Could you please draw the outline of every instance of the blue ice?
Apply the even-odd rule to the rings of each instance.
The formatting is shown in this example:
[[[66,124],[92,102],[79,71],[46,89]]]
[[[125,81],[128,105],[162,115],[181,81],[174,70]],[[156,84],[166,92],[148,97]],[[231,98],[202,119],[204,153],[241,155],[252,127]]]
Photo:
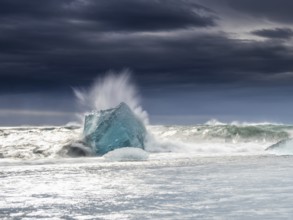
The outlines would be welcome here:
[[[89,114],[85,116],[85,121],[83,134],[84,134],[86,144],[93,148],[97,155],[103,155],[106,153],[115,149],[126,147],[134,147],[144,149],[144,143],[146,135],[146,129],[144,125],[135,115],[128,106],[128,105],[122,102],[116,108],[105,110],[100,111]]]

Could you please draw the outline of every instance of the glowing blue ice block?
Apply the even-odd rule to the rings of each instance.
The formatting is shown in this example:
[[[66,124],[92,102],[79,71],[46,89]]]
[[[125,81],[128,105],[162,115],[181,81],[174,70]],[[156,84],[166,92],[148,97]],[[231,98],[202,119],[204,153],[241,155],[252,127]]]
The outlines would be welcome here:
[[[97,155],[102,155],[110,151],[118,148],[129,147],[134,147],[144,149],[144,144],[146,133],[146,129],[144,125],[135,115],[131,110],[125,103],[122,103],[115,108],[106,110],[100,111],[89,114],[85,116],[85,121],[83,134],[84,134],[86,144],[93,148]]]

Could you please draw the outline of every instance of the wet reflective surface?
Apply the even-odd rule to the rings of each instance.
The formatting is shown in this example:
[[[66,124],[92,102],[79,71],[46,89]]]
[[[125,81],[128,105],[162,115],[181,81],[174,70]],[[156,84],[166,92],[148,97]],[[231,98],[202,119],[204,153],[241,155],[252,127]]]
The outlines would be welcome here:
[[[2,159],[0,163],[0,219],[7,219],[145,219],[293,219],[293,208],[292,204],[293,192],[293,157],[278,156],[195,157],[197,156],[162,153],[160,154],[151,154],[147,161],[127,162],[112,162],[106,161],[102,158],[93,158],[26,161],[10,161]]]

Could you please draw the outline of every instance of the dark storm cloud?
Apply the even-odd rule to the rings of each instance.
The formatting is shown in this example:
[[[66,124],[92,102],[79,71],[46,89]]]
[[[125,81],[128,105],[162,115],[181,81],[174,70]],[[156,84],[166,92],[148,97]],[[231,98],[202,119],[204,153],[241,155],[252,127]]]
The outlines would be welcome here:
[[[0,91],[7,91],[16,90],[23,91],[32,87],[40,89],[62,87],[66,86],[87,85],[98,73],[102,73],[110,69],[120,70],[126,67],[134,70],[136,79],[143,85],[147,85],[207,83],[211,84],[220,83],[266,82],[279,80],[283,82],[293,82],[289,73],[293,71],[292,54],[292,48],[277,42],[267,42],[247,41],[234,39],[223,33],[202,33],[202,27],[212,28],[215,23],[215,17],[220,17],[212,10],[188,0],[122,0],[101,0],[97,1],[89,0],[46,1],[42,0],[28,1],[5,0],[0,2]]]
[[[86,83],[96,76],[97,73],[113,69],[119,70],[125,67],[129,67],[137,73],[136,77],[141,83],[160,84],[209,83],[240,83],[252,81],[261,81],[263,78],[293,71],[292,54],[292,50],[276,43],[258,42],[244,42],[240,40],[230,39],[224,35],[207,35],[187,34],[175,36],[143,36],[139,35],[127,36],[115,36],[106,35],[92,41],[88,41],[74,45],[68,41],[68,44],[64,43],[58,49],[48,52],[46,48],[33,50],[37,53],[28,53],[26,58],[27,62],[21,62],[17,59],[13,60],[14,64],[8,69],[2,68],[2,74],[7,73],[5,82],[12,82],[18,74],[17,80],[21,80],[22,83],[31,82],[37,85],[47,84],[52,86],[64,83],[74,85],[88,79]],[[49,44],[45,38],[42,44]]]
[[[215,17],[211,15],[211,11],[204,7],[191,2],[193,1],[175,0],[160,0],[156,1],[142,0],[125,0],[121,1],[113,0],[106,0],[102,1],[92,1],[85,7],[81,17],[88,19],[91,21],[96,21],[98,25],[107,30],[123,30],[121,31],[130,30],[146,31],[157,30],[169,30],[181,28],[196,27],[206,27],[215,25]],[[204,12],[207,15],[203,15]]]
[[[273,21],[289,23],[291,24],[293,21],[293,15],[292,11],[293,5],[293,1],[291,0],[267,0],[263,1],[247,0],[221,0],[228,3],[231,7],[235,9],[254,16],[257,17],[261,18],[265,18]]]
[[[38,18],[51,17],[56,16],[61,14],[65,4],[67,4],[71,2],[71,0],[62,0],[64,1],[52,0],[48,1],[44,0],[30,0],[26,1],[16,0],[1,0],[0,5],[0,17],[3,18],[8,18],[6,17],[15,18]],[[18,20],[19,23],[22,23],[22,20]]]
[[[111,0],[67,0],[63,1],[31,0],[26,1],[16,0],[4,0],[0,2],[0,17],[9,22],[13,22],[17,19],[49,19],[53,21],[66,22],[85,28],[90,28],[101,31],[107,30],[118,31],[141,31],[164,30],[169,30],[193,27],[203,27],[214,26],[216,17],[209,9],[188,0]],[[18,25],[21,25],[22,21],[18,20]]]
[[[123,44],[130,46],[129,39],[117,40],[107,40],[108,36],[117,32],[121,32],[127,35],[133,32],[148,31],[174,30],[198,27],[207,27],[215,25],[215,16],[211,10],[187,0],[157,0],[153,1],[145,0],[101,0],[97,1],[89,0],[67,0],[63,1],[55,0],[50,1],[42,0],[30,0],[26,1],[16,0],[2,0],[0,4],[0,70],[2,90],[12,86],[16,88],[26,87],[27,83],[37,86],[42,84],[55,86],[65,81],[69,84],[85,80],[89,81],[98,72],[117,67],[133,66],[131,62],[122,62],[114,59],[120,59],[124,60],[124,56],[120,57],[121,47],[127,53],[135,52],[135,47],[131,48],[124,47]]]
[[[277,28],[273,29],[266,29],[256,30],[252,32],[251,33],[255,35],[267,38],[287,39],[293,37],[293,30],[288,28]]]

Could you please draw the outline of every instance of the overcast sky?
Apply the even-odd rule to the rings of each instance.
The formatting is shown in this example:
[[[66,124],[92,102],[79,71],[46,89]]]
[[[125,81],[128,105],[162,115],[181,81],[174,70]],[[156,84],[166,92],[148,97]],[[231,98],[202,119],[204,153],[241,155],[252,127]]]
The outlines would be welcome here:
[[[288,123],[293,123],[293,102],[292,98],[293,90],[293,0],[101,0],[0,0],[0,125],[45,124],[62,124],[75,120],[75,114],[79,109],[74,99],[72,87],[88,87],[97,76],[101,76],[109,70],[120,71],[126,67],[133,71],[133,79],[140,90],[144,109],[148,111],[152,123],[179,124],[190,124],[201,123],[213,117],[223,121],[270,121]]]

